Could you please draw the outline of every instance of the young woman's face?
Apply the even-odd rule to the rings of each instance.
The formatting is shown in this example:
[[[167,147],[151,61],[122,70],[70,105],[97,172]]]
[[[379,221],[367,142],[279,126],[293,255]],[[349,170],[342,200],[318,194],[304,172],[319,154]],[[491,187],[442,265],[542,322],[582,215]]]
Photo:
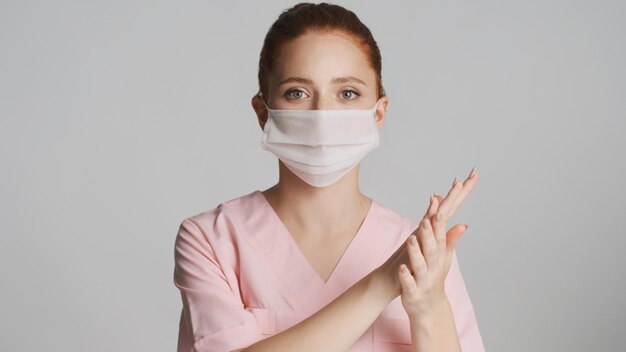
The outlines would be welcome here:
[[[370,66],[364,54],[356,45],[354,41],[345,35],[333,31],[333,33],[314,33],[306,34],[283,45],[275,62],[275,66],[268,78],[268,106],[273,109],[368,109],[373,107],[377,101],[376,73]]]

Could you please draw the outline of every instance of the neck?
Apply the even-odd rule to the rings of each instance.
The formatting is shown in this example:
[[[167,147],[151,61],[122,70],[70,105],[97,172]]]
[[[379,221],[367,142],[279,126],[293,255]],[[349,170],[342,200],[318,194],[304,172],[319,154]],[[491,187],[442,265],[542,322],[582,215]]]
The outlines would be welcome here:
[[[363,219],[371,206],[371,199],[363,195],[358,187],[359,165],[356,166],[334,184],[322,188],[311,186],[302,180],[279,161],[279,168],[280,178],[277,184],[263,192],[268,200],[282,220],[304,230],[303,232],[318,236],[333,235],[354,227],[355,219]]]

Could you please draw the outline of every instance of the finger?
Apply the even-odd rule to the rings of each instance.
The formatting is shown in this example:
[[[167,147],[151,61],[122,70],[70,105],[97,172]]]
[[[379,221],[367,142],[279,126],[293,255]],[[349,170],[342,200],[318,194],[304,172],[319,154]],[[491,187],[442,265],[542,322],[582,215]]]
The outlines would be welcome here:
[[[455,180],[451,189],[444,199],[440,201],[439,208],[437,212],[437,220],[441,219],[446,220],[450,218],[456,211],[460,205],[474,187],[479,178],[474,167],[462,185],[456,176]]]
[[[443,226],[441,226],[442,223],[445,224],[445,222],[440,222],[436,221],[435,213],[429,218],[433,233],[437,244],[445,246],[445,232]],[[438,197],[433,197],[433,201],[434,207],[432,208],[438,208],[441,197],[437,196]]]
[[[435,215],[438,207],[438,202],[437,205],[434,205],[433,202],[435,199],[435,193],[433,193],[430,197],[429,208],[428,206],[427,210],[422,219],[427,218],[425,217],[431,218]]]
[[[462,190],[462,184],[458,178],[459,177],[455,177],[453,184],[448,193],[439,205],[436,218],[437,221],[444,221],[448,219],[452,214],[447,213],[457,197]]]
[[[436,221],[436,217],[432,215],[430,223],[437,247],[438,256],[441,258],[445,257],[447,250],[447,244],[445,228],[445,222]],[[433,197],[433,202],[438,206],[438,204],[440,197]]]
[[[444,217],[441,221],[437,220],[437,216],[431,216],[431,223],[432,229],[437,245],[445,247],[446,245],[446,229],[445,231],[446,224],[446,220]],[[433,201],[437,206],[437,208],[440,208],[440,202],[444,199],[440,196],[435,193],[435,196],[433,197]],[[446,251],[440,248],[440,254]]]
[[[410,236],[408,245],[407,252],[409,259],[409,268],[411,268],[413,276],[417,280],[426,277],[427,271],[427,264],[424,258],[420,249],[420,246],[417,240],[417,238],[414,234]]]
[[[424,257],[427,267],[429,267],[436,262],[438,256],[437,243],[435,239],[431,224],[430,219],[426,218],[422,220],[418,229],[418,237],[419,243],[421,250],[422,256]]]
[[[451,256],[457,245],[459,239],[462,234],[467,230],[468,226],[467,224],[457,224],[450,229],[447,233],[446,238],[447,236],[447,256]]]
[[[417,287],[416,282],[414,278],[411,274],[408,268],[405,264],[401,264],[399,268],[399,278],[401,285],[402,294],[406,294],[411,295]]]
[[[426,214],[422,220],[427,219],[429,220],[429,223],[423,225],[430,225],[432,228],[432,230],[435,235],[436,243],[439,245],[442,241],[437,239],[436,233],[434,225],[434,219],[437,212],[437,210],[439,206],[439,199],[435,197],[435,193],[433,193],[430,198],[430,204],[428,210]]]
[[[438,204],[440,204],[443,199],[443,197],[435,192],[434,195],[434,199],[435,197],[438,201]]]
[[[434,215],[430,220],[430,225],[431,225],[437,247],[438,255],[442,258],[446,255],[447,247],[447,243],[445,227],[445,222],[440,222],[436,221]],[[438,207],[438,198],[434,197],[433,201]]]
[[[458,196],[454,201],[451,206],[448,212],[450,216],[455,213],[457,209],[463,201],[471,192],[475,186],[479,179],[479,175],[473,168],[472,171],[468,177],[463,183],[462,189]]]

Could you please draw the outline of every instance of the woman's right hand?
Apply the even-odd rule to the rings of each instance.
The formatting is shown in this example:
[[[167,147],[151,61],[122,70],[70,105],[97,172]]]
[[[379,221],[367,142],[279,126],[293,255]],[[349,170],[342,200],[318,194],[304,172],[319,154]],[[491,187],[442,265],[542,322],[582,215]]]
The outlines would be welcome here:
[[[451,257],[459,237],[465,229],[465,225],[457,224],[446,232],[445,227],[446,221],[453,215],[479,179],[477,171],[473,170],[463,183],[455,181],[445,198],[435,195],[418,226],[408,237],[402,246],[383,264],[377,270],[379,275],[383,276],[382,281],[389,285],[389,289],[396,293],[395,297],[401,294],[403,289],[401,278],[404,277],[405,289],[410,288],[416,302],[426,302],[436,296],[444,294],[443,289],[443,283],[450,265]],[[409,244],[410,239],[415,236],[420,245],[413,245]],[[400,270],[402,265],[406,266],[406,277]],[[403,304],[408,301],[404,294],[403,299]],[[438,215],[442,215],[440,219],[436,219]],[[409,277],[416,281],[410,282]]]

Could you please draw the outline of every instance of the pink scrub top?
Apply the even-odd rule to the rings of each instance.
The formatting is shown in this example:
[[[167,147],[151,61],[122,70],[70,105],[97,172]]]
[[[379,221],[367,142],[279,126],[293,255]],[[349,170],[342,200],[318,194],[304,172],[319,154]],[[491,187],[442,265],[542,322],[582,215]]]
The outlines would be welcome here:
[[[256,190],[250,193],[221,203],[217,207],[184,219],[180,225],[175,244],[174,284],[180,291],[183,304],[178,335],[178,351],[210,351],[223,352],[245,347],[287,329],[308,317],[328,304],[362,278],[382,264],[400,247],[419,223],[403,216],[373,200],[364,220],[326,283],[313,268],[261,191]],[[411,340],[409,320],[398,295],[347,351],[411,351]],[[483,345],[473,308],[461,274],[455,252],[445,283],[445,291],[452,308],[462,351],[484,351]]]

